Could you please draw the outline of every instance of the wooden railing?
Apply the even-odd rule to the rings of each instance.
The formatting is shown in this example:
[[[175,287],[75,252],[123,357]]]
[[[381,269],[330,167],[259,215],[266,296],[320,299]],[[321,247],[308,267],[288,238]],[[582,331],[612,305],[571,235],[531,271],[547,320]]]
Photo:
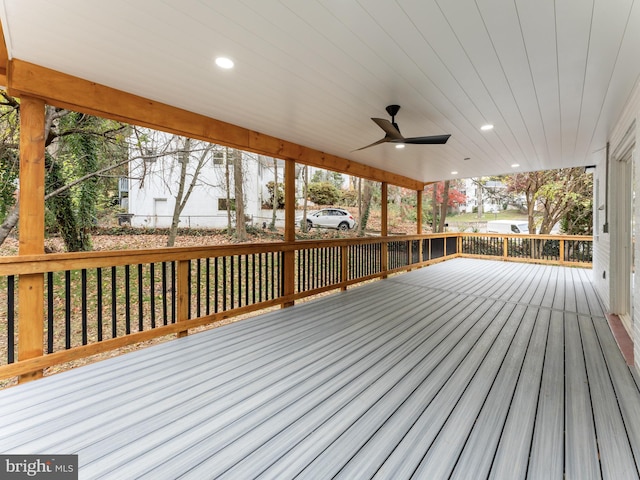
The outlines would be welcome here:
[[[563,265],[576,265],[590,268],[592,263],[593,249],[592,236],[535,235],[470,233],[459,233],[459,251],[461,256],[470,257],[485,257],[498,258],[511,261],[545,263]]]
[[[411,269],[459,256],[502,258],[512,260],[589,266],[591,262],[591,237],[534,236],[450,233],[445,234],[235,245],[212,247],[100,252],[0,257],[0,308],[7,306],[0,313],[0,379],[28,374],[45,368],[171,334],[186,335],[189,329],[209,324],[225,318],[280,305],[290,305],[298,299]],[[21,318],[17,301],[21,275],[43,274],[45,280],[44,297],[40,299],[44,314],[42,355],[27,359],[20,358],[17,339],[20,329],[28,329],[41,319]],[[286,255],[294,254],[293,271],[287,275]]]

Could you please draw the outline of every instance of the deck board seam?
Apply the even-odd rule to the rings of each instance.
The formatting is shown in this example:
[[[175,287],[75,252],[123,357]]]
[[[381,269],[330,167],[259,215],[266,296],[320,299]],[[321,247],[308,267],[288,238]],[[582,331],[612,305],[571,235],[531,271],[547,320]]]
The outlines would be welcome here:
[[[460,294],[462,295],[466,295],[477,298],[488,300],[493,300],[503,302],[507,304],[530,306],[544,310],[554,312],[558,312],[572,314],[594,318],[606,318],[604,314],[588,314],[583,312],[569,311],[543,305],[539,305],[516,301],[493,296],[488,296],[465,293]],[[432,290],[437,290],[451,293],[453,290],[430,286],[428,287],[422,287]]]

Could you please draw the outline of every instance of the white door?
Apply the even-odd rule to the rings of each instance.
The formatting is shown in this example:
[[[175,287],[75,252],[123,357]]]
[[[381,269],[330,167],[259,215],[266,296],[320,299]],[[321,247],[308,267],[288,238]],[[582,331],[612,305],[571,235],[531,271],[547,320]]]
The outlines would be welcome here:
[[[166,198],[154,198],[154,208],[153,223],[152,227],[157,228],[163,228],[169,226],[168,221],[170,213],[168,207],[168,203]]]
[[[620,317],[629,334],[633,339],[633,330],[632,326],[633,310],[634,258],[634,230],[633,226],[634,196],[632,149],[628,149],[619,157],[614,159],[613,167],[617,170],[614,174],[616,179],[613,203],[614,208],[612,213],[615,220],[615,225],[612,234],[612,278],[611,287],[612,311]]]

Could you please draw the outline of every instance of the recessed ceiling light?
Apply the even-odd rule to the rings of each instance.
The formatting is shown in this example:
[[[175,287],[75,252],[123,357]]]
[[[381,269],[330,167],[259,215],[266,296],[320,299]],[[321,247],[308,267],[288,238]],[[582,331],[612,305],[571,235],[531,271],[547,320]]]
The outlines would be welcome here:
[[[521,166],[519,165],[521,164],[515,163],[510,166],[513,168],[517,168]]]
[[[491,130],[495,127],[491,124],[487,124],[482,126],[481,125],[481,130],[486,131]]]
[[[396,144],[395,147],[397,149],[401,149],[405,148],[405,144]]]
[[[230,69],[234,67],[234,63],[230,58],[224,57],[217,57],[215,60],[216,65],[224,69]]]
[[[458,173],[458,171],[452,171],[451,174],[453,175],[457,175]]]

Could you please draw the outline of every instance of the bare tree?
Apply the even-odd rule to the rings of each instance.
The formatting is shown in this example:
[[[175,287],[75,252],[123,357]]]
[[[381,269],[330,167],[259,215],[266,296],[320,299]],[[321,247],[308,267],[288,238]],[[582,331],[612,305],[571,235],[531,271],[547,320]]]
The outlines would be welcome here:
[[[271,231],[276,231],[276,226],[277,212],[279,201],[279,193],[278,174],[278,170],[277,159],[273,157],[274,175],[274,183],[272,205],[272,219],[270,223],[269,227]]]
[[[445,180],[443,190],[442,197],[442,201],[440,205],[440,214],[438,228],[438,232],[444,232],[446,218],[449,200],[450,180]]]
[[[176,238],[181,214],[185,207],[197,183],[203,167],[214,145],[212,144],[205,144],[199,148],[195,161],[195,168],[191,174],[190,179],[187,184],[188,170],[191,159],[193,145],[193,141],[189,138],[184,138],[183,148],[178,157],[178,161],[180,164],[180,173],[178,190],[175,196],[175,203],[172,217],[172,221],[167,242],[167,246],[174,246]]]
[[[477,219],[481,219],[483,215],[483,182],[482,178],[477,178],[472,181],[476,184],[476,192],[477,214]]]
[[[203,168],[211,157],[211,153],[216,145],[175,135],[170,135],[163,132],[146,129],[135,130],[135,148],[139,150],[142,155],[131,158],[130,171],[130,177],[137,179],[142,187],[145,182],[158,182],[164,185],[164,189],[175,199],[167,241],[167,246],[174,246],[180,222],[180,218],[196,186],[203,184],[201,179]],[[141,158],[142,162],[135,162]]]
[[[374,183],[370,180],[364,180],[364,185],[362,191],[362,197],[361,201],[362,205],[362,210],[361,219],[359,227],[358,236],[364,236],[370,212],[373,194],[372,183]]]
[[[247,241],[247,234],[245,220],[244,195],[243,183],[244,177],[243,172],[242,151],[234,149],[233,152],[233,172],[234,180],[235,202],[236,224],[235,234],[236,240],[242,242]]]
[[[304,195],[303,204],[303,214],[301,222],[301,230],[306,233],[308,230],[307,216],[308,206],[308,187],[309,183],[308,166],[306,165],[304,166],[303,183],[303,197]]]
[[[225,183],[226,201],[227,223],[227,231],[228,235],[231,235],[233,226],[232,225],[232,212],[231,188],[231,184],[230,177],[231,179],[230,165],[232,158],[230,154],[230,149],[227,147],[225,147]]]

